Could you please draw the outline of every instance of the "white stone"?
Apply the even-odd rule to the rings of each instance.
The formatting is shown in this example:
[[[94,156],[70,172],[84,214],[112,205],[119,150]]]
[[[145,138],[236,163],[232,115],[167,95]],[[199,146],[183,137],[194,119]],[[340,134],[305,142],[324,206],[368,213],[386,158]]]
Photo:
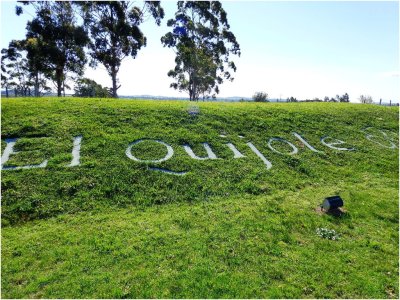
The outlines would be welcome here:
[[[272,166],[271,162],[267,160],[261,152],[250,142],[246,143],[255,154],[263,161],[267,168],[268,171]]]
[[[127,157],[133,160],[138,162],[151,163],[159,163],[165,161],[169,159],[173,156],[174,152],[173,148],[169,145],[162,141],[158,140],[143,139],[139,139],[129,144],[127,149],[126,152]],[[167,149],[167,153],[164,158],[163,158],[156,160],[145,160],[139,159],[132,155],[131,151],[133,146],[144,141],[155,142],[160,144],[166,147]]]
[[[245,157],[232,143],[228,143],[226,144],[230,150],[234,153],[234,157],[232,158],[240,158]]]
[[[7,162],[12,154],[16,154],[20,152],[21,151],[16,151],[15,152],[14,147],[18,139],[17,138],[14,138],[10,139],[4,139],[7,144],[7,145],[2,155],[1,160],[1,170],[10,170],[25,169],[40,168],[44,168],[47,166],[48,160],[44,160],[41,164],[34,165],[18,166],[12,166],[4,167],[4,166]]]
[[[73,142],[72,157],[71,163],[67,166],[69,167],[72,167],[80,165],[80,150],[81,146],[82,136],[79,136],[75,137]]]
[[[205,149],[207,153],[207,156],[203,157],[200,157],[195,154],[192,149],[189,145],[183,145],[184,148],[187,154],[192,158],[198,160],[217,159],[217,157],[213,151],[212,150],[208,143],[202,143],[202,144]]]
[[[342,151],[352,151],[356,149],[352,148],[346,148],[336,147],[332,145],[337,145],[346,144],[346,142],[341,140],[331,138],[328,136],[326,136],[321,138],[321,143],[326,146],[332,149]],[[324,141],[329,138],[329,139],[333,139],[333,141],[329,143]]]
[[[316,149],[312,146],[304,139],[299,134],[295,132],[292,132],[294,136],[300,140],[304,145],[312,151],[318,153],[323,153],[323,152]]]
[[[149,167],[148,169],[150,170],[157,171],[172,175],[182,176],[187,174],[187,172],[185,171],[178,172],[169,170],[167,169],[160,168],[154,167]]]
[[[362,130],[366,133],[366,138],[370,141],[381,146],[385,148],[393,149],[397,148],[396,144],[394,143],[393,142],[387,134],[382,130],[377,130],[381,133],[385,140],[386,140],[391,144],[389,145],[385,145],[378,141],[374,139],[376,136],[376,135],[369,133],[367,133],[367,130],[374,128],[372,127],[368,127]]]
[[[279,154],[285,154],[275,149],[271,144],[273,141],[277,141],[285,143],[289,145],[293,149],[292,152],[288,153],[289,155],[293,155],[297,153],[298,153],[298,151],[297,147],[288,141],[282,138],[272,137],[274,138],[270,138],[268,142],[268,147],[273,151]]]

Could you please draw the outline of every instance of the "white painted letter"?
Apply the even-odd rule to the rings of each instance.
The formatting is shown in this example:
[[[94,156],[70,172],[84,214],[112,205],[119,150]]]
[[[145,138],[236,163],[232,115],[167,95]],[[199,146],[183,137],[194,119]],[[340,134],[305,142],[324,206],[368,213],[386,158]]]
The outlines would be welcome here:
[[[378,137],[372,133],[367,133],[367,130],[374,128],[372,127],[368,127],[362,130],[366,133],[366,138],[372,142],[377,144],[385,148],[393,149],[397,148],[396,146],[387,134],[382,130],[378,130],[382,135],[384,139],[388,141],[390,143],[390,147],[389,145],[385,145],[378,141],[373,138]]]
[[[134,145],[144,141],[147,141],[143,139],[139,139],[129,144],[129,145],[126,151],[126,155],[129,156],[127,157],[138,162],[153,163],[159,163],[165,161],[169,159],[173,156],[174,152],[172,147],[169,145],[159,140],[147,140],[148,141],[152,141],[160,144],[165,146],[166,147],[168,152],[164,158],[157,160],[143,160],[139,159],[132,155],[131,150]]]
[[[82,138],[82,136],[78,136],[74,138],[72,153],[72,158],[73,156],[71,163],[67,166],[69,167],[78,166],[80,163],[80,150]]]
[[[293,135],[297,138],[307,147],[312,151],[314,152],[321,153],[323,152],[318,150],[317,150],[312,146],[304,139],[301,136],[295,132],[293,132]]]
[[[273,151],[280,154],[286,154],[281,152],[276,150],[276,149],[272,147],[271,142],[274,141],[278,141],[286,143],[290,146],[292,147],[293,151],[287,154],[291,155],[295,154],[299,151],[298,150],[293,144],[288,141],[281,138],[270,138],[268,142],[268,147]]]
[[[199,160],[216,159],[218,158],[216,156],[210,147],[208,143],[202,143],[207,153],[207,156],[205,157],[200,157],[195,154],[189,145],[183,145],[184,148],[187,153],[191,158]]]
[[[47,166],[48,160],[44,160],[41,164],[35,165],[18,166],[14,166],[4,167],[4,166],[9,159],[10,155],[15,154],[16,154],[20,151],[15,151],[14,148],[15,144],[18,139],[17,138],[14,138],[10,139],[4,139],[7,144],[7,145],[5,149],[1,158],[1,170],[10,170],[23,169],[40,168],[44,168]]]
[[[352,151],[356,149],[352,148],[342,148],[333,146],[333,145],[337,145],[343,144],[347,143],[341,140],[335,139],[334,140],[334,141],[330,143],[325,142],[325,139],[329,138],[329,136],[326,136],[321,138],[321,143],[328,147],[332,149],[343,151]]]
[[[268,161],[260,151],[259,153],[259,151],[251,142],[247,142],[249,143],[246,143],[255,154],[264,162],[267,168],[267,170],[271,168],[272,166],[271,162]]]
[[[226,145],[228,146],[231,151],[232,149],[232,151],[234,154],[234,158],[239,158],[246,157],[240,152],[239,152],[237,148],[231,143],[227,143]]]

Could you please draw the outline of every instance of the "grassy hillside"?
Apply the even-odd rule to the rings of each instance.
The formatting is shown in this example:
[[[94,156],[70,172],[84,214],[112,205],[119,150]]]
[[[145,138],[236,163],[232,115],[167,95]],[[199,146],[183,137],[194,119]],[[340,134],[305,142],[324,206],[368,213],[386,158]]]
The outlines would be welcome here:
[[[34,165],[48,160],[46,168],[2,170],[2,297],[12,298],[31,297],[85,298],[158,297],[171,298],[190,297],[264,297],[398,298],[398,149],[391,146],[398,146],[398,109],[365,105],[321,103],[260,104],[252,103],[198,103],[198,109],[187,102],[167,102],[85,99],[2,99],[2,154],[10,140],[17,138],[14,152],[3,167]],[[340,194],[344,200],[346,213],[340,217],[317,213],[315,209],[325,197]],[[197,160],[190,157],[182,145],[188,145],[200,158],[208,155],[202,143],[208,143],[217,159]],[[80,147],[80,165],[71,166],[74,137],[82,136]],[[335,229],[340,240],[324,239],[316,234],[317,228]],[[173,157],[161,162],[154,162],[168,155],[166,146],[155,141],[162,141],[173,148]],[[227,143],[232,143],[244,157],[236,158]],[[331,149],[320,141],[325,136],[325,144],[353,150]],[[129,159],[126,150],[138,160]],[[294,148],[299,152],[290,155]]]

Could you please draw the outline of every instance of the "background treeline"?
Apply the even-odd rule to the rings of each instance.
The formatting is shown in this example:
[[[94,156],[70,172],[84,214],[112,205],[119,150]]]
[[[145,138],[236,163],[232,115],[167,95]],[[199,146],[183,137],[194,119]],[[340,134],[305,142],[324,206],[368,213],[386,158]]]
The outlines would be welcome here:
[[[164,17],[164,11],[159,1],[147,1],[138,3],[133,1],[20,1],[15,10],[17,15],[24,13],[24,6],[29,5],[35,10],[35,17],[27,23],[25,40],[12,40],[7,49],[2,49],[1,72],[2,85],[8,97],[11,89],[16,96],[40,96],[54,88],[59,96],[65,95],[66,89],[71,89],[69,83],[74,82],[76,96],[118,97],[119,82],[118,74],[122,61],[127,57],[135,58],[139,50],[146,45],[146,38],[139,25],[152,18],[158,26]],[[174,79],[171,87],[188,93],[190,100],[213,97],[220,91],[218,87],[225,80],[233,80],[230,71],[236,71],[236,65],[228,59],[230,54],[240,55],[240,48],[234,34],[230,31],[226,13],[219,1],[178,1],[174,19],[168,20],[167,25],[172,29],[161,38],[162,45],[174,49],[176,56],[176,66],[166,74]],[[95,67],[100,64],[105,68],[111,80],[111,88],[105,88],[88,78],[83,78],[85,66]]]
[[[2,49],[1,80],[8,97],[8,89],[13,89],[16,96],[39,96],[51,90],[50,84],[56,90],[58,96],[65,95],[65,90],[70,89],[69,82],[76,82],[77,94],[83,96],[84,92],[88,92],[87,96],[94,94],[98,96],[117,96],[118,83],[117,76],[121,61],[128,56],[135,57],[139,49],[147,43],[143,33],[139,30],[139,26],[150,14],[159,25],[164,13],[159,2],[146,2],[142,8],[135,7],[132,2],[112,1],[105,2],[77,1],[19,1],[20,5],[16,5],[16,14],[21,15],[24,11],[24,5],[31,5],[35,12],[34,18],[26,24],[26,39],[17,41],[13,40],[7,49]],[[89,79],[82,78],[86,64],[95,67],[100,63],[105,67],[112,80],[112,89],[105,89]]]
[[[325,96],[324,99],[316,98],[311,99],[299,100],[293,96],[289,97],[285,100],[281,99],[275,99],[275,102],[290,102],[288,103],[298,102],[350,102],[348,92],[340,96],[338,93],[335,97],[331,97]],[[252,100],[256,102],[270,102],[267,92],[257,92],[253,95]],[[373,98],[368,95],[360,95],[358,99],[361,103],[366,104],[370,104],[374,103]],[[379,105],[387,105],[392,106],[392,101],[384,103],[381,98],[379,101]],[[393,105],[399,106],[399,103],[393,103]],[[244,99],[240,100],[244,102]]]

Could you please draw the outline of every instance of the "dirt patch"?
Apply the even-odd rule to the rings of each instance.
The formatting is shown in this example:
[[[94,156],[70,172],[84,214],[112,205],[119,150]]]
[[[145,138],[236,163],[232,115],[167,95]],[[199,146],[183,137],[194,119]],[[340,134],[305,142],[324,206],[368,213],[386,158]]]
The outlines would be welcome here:
[[[342,208],[339,208],[331,209],[327,211],[322,208],[322,207],[319,206],[315,208],[315,212],[320,215],[326,214],[331,215],[336,217],[340,217],[346,214],[346,210]]]

